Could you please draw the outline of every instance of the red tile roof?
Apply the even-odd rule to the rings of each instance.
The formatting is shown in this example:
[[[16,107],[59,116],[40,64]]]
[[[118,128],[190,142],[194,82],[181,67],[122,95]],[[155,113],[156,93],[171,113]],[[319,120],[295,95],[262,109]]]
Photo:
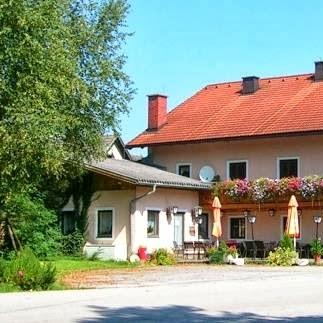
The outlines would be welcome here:
[[[167,123],[157,130],[153,131],[145,131],[128,143],[126,147],[140,147],[164,144],[230,139],[263,136],[282,135],[323,131],[323,81],[314,83],[313,74],[305,74],[290,76],[266,78],[260,80],[260,89],[252,94],[241,95],[242,81],[208,85],[189,98],[167,114]]]

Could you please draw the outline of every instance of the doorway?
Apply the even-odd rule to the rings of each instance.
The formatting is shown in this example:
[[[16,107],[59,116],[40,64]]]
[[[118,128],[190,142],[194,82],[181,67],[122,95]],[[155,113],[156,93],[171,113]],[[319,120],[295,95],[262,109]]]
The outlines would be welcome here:
[[[177,245],[177,246],[181,247],[183,246],[184,238],[184,213],[182,212],[180,212],[174,215],[174,241]]]

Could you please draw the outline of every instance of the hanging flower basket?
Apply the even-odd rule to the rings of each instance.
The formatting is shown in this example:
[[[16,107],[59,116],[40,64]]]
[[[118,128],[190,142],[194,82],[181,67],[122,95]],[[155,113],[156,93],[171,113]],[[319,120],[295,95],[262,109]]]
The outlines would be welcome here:
[[[220,197],[223,203],[258,203],[258,204],[271,202],[273,203],[286,202],[289,200],[290,196],[294,194],[301,201],[311,201],[313,202],[320,199],[323,195],[323,178],[316,175],[312,176],[308,176],[303,178],[296,177],[278,179],[260,178],[252,181],[246,180],[239,180],[227,181],[216,183],[214,190],[215,195]]]

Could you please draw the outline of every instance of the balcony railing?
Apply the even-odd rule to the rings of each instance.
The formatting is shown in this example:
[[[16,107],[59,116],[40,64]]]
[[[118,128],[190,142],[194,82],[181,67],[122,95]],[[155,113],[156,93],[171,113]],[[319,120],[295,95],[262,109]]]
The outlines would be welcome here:
[[[218,196],[224,209],[239,209],[243,207],[248,208],[262,207],[263,208],[285,208],[289,200],[291,195],[295,195],[301,207],[310,208],[321,208],[323,197],[323,177],[315,175],[302,178],[297,177],[278,179],[261,178],[254,180],[238,180],[218,182],[214,186],[213,191],[200,193],[200,205],[205,206],[211,206],[214,196]]]

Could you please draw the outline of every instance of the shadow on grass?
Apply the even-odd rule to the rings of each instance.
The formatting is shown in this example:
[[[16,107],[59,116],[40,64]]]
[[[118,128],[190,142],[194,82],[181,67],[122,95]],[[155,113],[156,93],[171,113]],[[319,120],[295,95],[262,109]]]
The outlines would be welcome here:
[[[323,316],[306,316],[289,318],[291,317],[274,317],[262,316],[254,313],[246,312],[239,313],[225,312],[219,312],[218,315],[210,315],[203,313],[203,309],[187,306],[176,306],[154,307],[149,308],[145,307],[130,307],[112,308],[96,306],[90,306],[90,308],[94,313],[92,318],[83,319],[78,321],[78,323],[110,322],[172,322],[176,323],[187,322],[192,322],[196,323],[203,322],[250,322],[254,323],[263,322],[270,322],[274,323],[279,322],[304,323],[306,322],[313,323],[323,322]]]

